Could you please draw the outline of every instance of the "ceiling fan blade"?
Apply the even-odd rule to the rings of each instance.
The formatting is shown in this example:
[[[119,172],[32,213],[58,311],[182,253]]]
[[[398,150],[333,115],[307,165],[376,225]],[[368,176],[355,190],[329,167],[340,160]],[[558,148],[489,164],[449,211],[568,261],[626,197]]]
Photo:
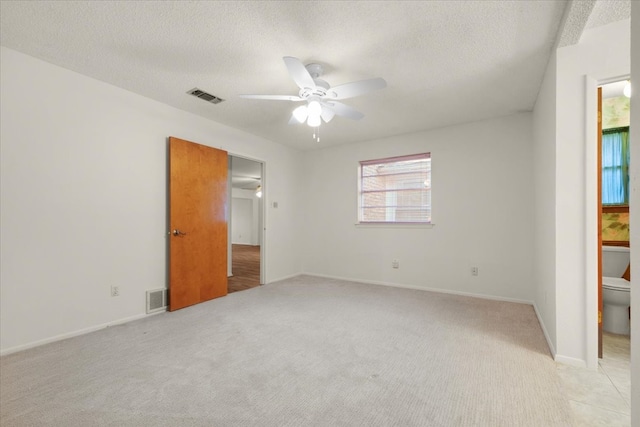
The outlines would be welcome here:
[[[316,86],[314,81],[312,77],[309,73],[305,66],[301,63],[299,59],[292,57],[283,57],[283,59],[291,77],[292,77],[295,82],[301,89],[308,88],[314,89]]]
[[[325,123],[327,123],[332,120],[332,119],[335,115],[335,111],[333,109],[324,107],[326,108],[322,108],[321,117]]]
[[[250,99],[273,100],[296,101],[302,101],[303,99],[298,96],[278,95],[250,95],[242,94],[238,96],[241,98]]]
[[[372,78],[374,79],[363,80],[344,84],[333,87],[327,92],[327,97],[334,99],[344,99],[359,96],[375,90],[385,88],[387,85],[385,80],[381,78]]]
[[[331,109],[336,115],[349,118],[355,120],[359,120],[363,118],[364,114],[343,103],[335,101],[331,101],[327,102],[321,102],[321,106]]]

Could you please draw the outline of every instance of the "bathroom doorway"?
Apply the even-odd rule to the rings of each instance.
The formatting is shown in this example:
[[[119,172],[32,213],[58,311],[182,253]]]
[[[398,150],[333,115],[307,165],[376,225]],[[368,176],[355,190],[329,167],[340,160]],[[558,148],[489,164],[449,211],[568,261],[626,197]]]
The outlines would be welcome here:
[[[229,218],[230,225],[229,229],[228,268],[228,293],[247,290],[258,286],[264,283],[263,277],[264,239],[263,197],[264,179],[264,163],[234,155],[229,155],[229,162],[230,177]]]
[[[602,248],[630,247],[629,220],[629,179],[628,175],[629,159],[629,147],[628,140],[630,120],[630,99],[625,92],[629,86],[628,80],[620,80],[598,86],[598,138],[597,142],[598,158],[597,197],[598,203],[598,350],[599,365],[604,369],[607,362],[615,358],[617,366],[625,360],[618,360],[628,358],[630,343],[629,335],[625,332],[613,333],[602,323],[605,316],[605,300],[610,297],[611,289],[608,283],[604,285],[606,292],[603,293],[603,275],[609,277],[610,273],[604,274]],[[623,284],[630,280],[630,263],[620,269],[620,276],[616,276]],[[609,322],[611,322],[611,314],[607,313]]]

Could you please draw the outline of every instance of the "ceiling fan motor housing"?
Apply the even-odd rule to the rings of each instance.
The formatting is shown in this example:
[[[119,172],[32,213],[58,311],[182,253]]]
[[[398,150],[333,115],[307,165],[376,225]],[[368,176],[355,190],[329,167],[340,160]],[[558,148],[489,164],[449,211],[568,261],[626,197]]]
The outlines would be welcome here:
[[[310,97],[322,97],[326,96],[327,92],[331,87],[329,83],[319,78],[323,74],[324,70],[321,64],[313,63],[305,65],[305,67],[309,74],[312,78],[315,84],[316,88],[302,88],[299,93],[299,97],[309,100]]]
[[[307,64],[305,67],[311,76],[314,80],[321,76],[323,74],[324,70],[322,66],[322,65],[315,63],[310,63],[312,64]]]
[[[314,96],[322,98],[322,97],[326,96],[328,90],[329,90],[330,86],[327,82],[319,78],[315,78],[314,81],[317,87],[313,88],[304,88],[300,90],[299,95],[302,99],[307,99]]]

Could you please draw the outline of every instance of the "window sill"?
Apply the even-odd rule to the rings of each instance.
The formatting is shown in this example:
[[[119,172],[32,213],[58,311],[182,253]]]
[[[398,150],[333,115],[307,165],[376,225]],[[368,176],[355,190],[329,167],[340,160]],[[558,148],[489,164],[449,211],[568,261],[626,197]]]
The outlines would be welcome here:
[[[431,229],[436,225],[432,223],[382,223],[384,222],[376,223],[371,223],[356,223],[354,224],[356,228],[387,228],[396,229],[400,228],[417,229]]]
[[[627,205],[603,205],[602,208],[602,212],[605,213],[628,213],[629,211],[629,206]]]

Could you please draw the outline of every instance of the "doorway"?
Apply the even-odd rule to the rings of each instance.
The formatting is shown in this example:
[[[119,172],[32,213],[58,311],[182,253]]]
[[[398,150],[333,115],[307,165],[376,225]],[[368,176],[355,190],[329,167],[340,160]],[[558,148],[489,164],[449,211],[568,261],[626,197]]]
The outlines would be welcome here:
[[[264,283],[263,279],[264,233],[263,201],[264,173],[264,163],[235,155],[229,155],[229,179],[230,183],[229,200],[230,213],[229,217],[228,280],[228,293],[242,291],[257,287]]]
[[[630,247],[629,220],[629,182],[628,171],[629,151],[628,138],[630,122],[630,98],[623,93],[629,81],[623,79],[598,86],[598,142],[597,146],[599,162],[598,175],[598,224],[599,258],[598,296],[599,314],[603,309],[603,291],[602,276],[614,276],[602,273],[602,248],[606,246],[609,254],[617,246]],[[629,364],[630,336],[622,333],[618,334],[602,331],[601,315],[599,316],[598,351],[599,364],[601,368],[607,370],[609,362],[618,369]],[[630,262],[623,274],[624,267],[620,268],[622,278],[630,281]],[[624,377],[624,372],[617,372]]]

